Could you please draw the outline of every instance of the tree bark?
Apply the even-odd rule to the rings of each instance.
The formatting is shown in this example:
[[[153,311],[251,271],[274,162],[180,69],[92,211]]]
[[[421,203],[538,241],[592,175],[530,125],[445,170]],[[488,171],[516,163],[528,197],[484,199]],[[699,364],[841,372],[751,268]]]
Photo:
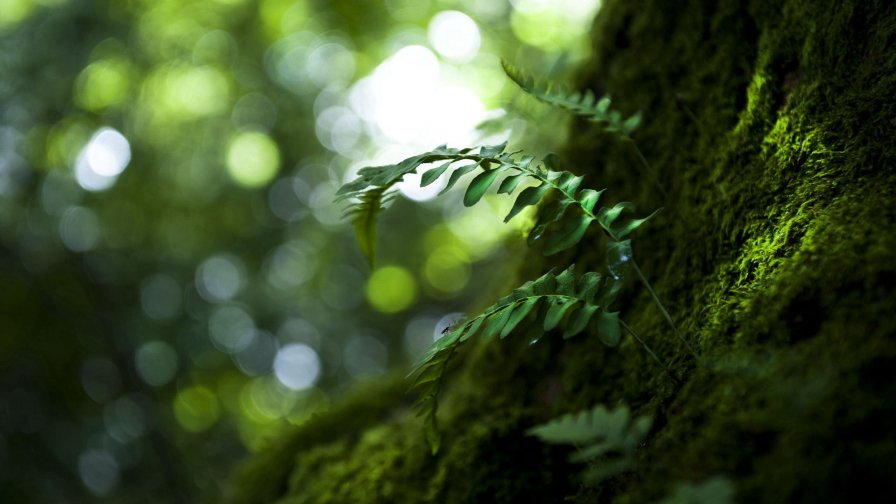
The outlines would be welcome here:
[[[620,313],[679,379],[674,381],[633,339],[607,349],[593,333],[565,341],[548,333],[533,346],[522,332],[502,341],[471,342],[455,359],[438,409],[444,447],[431,457],[401,377],[385,378],[251,459],[234,481],[233,502],[564,502],[652,502],[672,494],[677,484],[724,476],[732,482],[739,502],[843,502],[860,495],[870,501],[892,502],[896,497],[893,462],[896,458],[896,316],[896,204],[896,104],[896,5],[886,0],[641,1],[606,0],[593,28],[593,59],[583,74],[582,86],[609,91],[622,112],[644,111],[642,126],[633,135],[638,150],[584,122],[576,123],[561,168],[587,175],[585,186],[606,189],[610,198],[633,200],[645,213],[661,206],[665,210],[634,234],[633,249],[641,268],[699,358],[693,358],[671,331],[644,288],[632,281],[619,300]],[[627,404],[635,413],[653,416],[653,427],[630,470],[593,487],[580,484],[582,466],[565,462],[568,452],[524,435],[532,425],[598,404]],[[568,253],[544,260],[534,250],[519,278],[550,267],[576,263],[579,271],[604,269],[603,241],[596,234]]]

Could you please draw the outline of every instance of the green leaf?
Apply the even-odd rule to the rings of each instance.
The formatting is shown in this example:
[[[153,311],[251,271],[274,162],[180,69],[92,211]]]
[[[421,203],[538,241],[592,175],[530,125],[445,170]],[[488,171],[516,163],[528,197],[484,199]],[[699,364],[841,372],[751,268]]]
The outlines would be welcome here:
[[[421,177],[421,187],[425,187],[430,185],[438,179],[449,167],[454,161],[452,160],[441,165],[435,168],[429,170],[424,173]]]
[[[545,255],[551,255],[567,249],[577,244],[585,234],[592,221],[591,217],[587,215],[581,215],[573,219],[569,219],[565,225],[555,233],[551,234],[544,252]]]
[[[482,333],[482,338],[490,338],[500,333],[503,329],[510,317],[513,311],[513,305],[506,305],[498,310],[497,312],[493,313],[486,323]]]
[[[578,297],[589,302],[593,301],[599,289],[600,283],[602,276],[595,272],[587,272],[579,279],[578,293]]]
[[[546,183],[542,183],[541,185],[524,189],[518,196],[513,206],[510,211],[504,219],[504,222],[507,222],[522,211],[527,206],[533,205],[538,203],[552,187]]]
[[[431,449],[432,455],[436,455],[440,449],[441,441],[441,436],[437,422],[436,410],[434,409],[426,415],[425,424],[424,428],[427,441]]]
[[[474,163],[459,167],[452,172],[446,185],[439,194],[440,195],[444,194],[450,190],[457,182],[462,176],[472,171],[478,167],[480,163]]]
[[[376,253],[376,226],[378,217],[382,209],[382,201],[384,196],[385,188],[381,189],[368,191],[363,194],[359,203],[352,210],[352,223],[359,247],[366,258],[371,268],[375,267]]]
[[[565,339],[571,338],[584,330],[593,315],[599,308],[597,305],[585,304],[572,312],[567,328],[564,332],[563,337]]]
[[[574,265],[570,265],[567,269],[560,273],[557,277],[557,293],[570,297],[575,296],[575,286]]]
[[[585,462],[614,451],[618,449],[620,445],[613,441],[600,442],[590,445],[569,457],[571,462]]]
[[[431,363],[425,366],[415,373],[414,380],[414,387],[419,387],[441,379],[443,371],[442,366],[437,362]]]
[[[534,281],[532,285],[532,292],[536,295],[548,295],[554,291],[556,283],[556,277],[554,274],[552,270],[546,273]]]
[[[497,156],[503,152],[508,142],[504,142],[504,143],[492,146],[484,146],[480,147],[480,156],[489,158],[493,158]]]
[[[562,416],[547,423],[536,426],[527,430],[527,434],[538,437],[543,442],[554,444],[578,444],[588,442],[602,436],[604,432],[603,421],[607,411],[604,406],[600,405],[592,409]]]
[[[552,330],[558,326],[569,309],[579,303],[579,300],[575,298],[569,298],[552,302],[549,306],[548,312],[544,318],[543,327],[545,332]]]
[[[609,279],[598,300],[599,304],[606,306],[610,306],[616,299],[624,284],[623,280],[620,278],[614,278],[611,280]]]
[[[532,310],[540,300],[542,297],[531,297],[527,299],[520,305],[514,309],[500,333],[500,338],[502,339],[508,336],[513,330]]]
[[[579,200],[580,204],[587,212],[592,213],[595,206],[601,195],[604,191],[603,190],[597,191],[590,189],[583,189],[579,194],[577,199]]]
[[[525,170],[529,169],[530,165],[535,158],[533,155],[527,154],[522,155],[517,163],[519,169]]]
[[[560,160],[558,156],[554,153],[549,153],[543,157],[542,162],[544,166],[548,171],[551,175],[551,177],[560,177],[564,173],[569,173],[567,172],[562,172],[556,168],[560,164]],[[568,174],[571,176],[573,174]]]
[[[598,332],[598,336],[605,345],[612,347],[614,347],[618,345],[621,339],[620,323],[618,315],[618,312],[609,312],[603,311],[598,318],[598,324],[597,328]]]
[[[524,173],[518,173],[520,174],[511,175],[503,179],[497,190],[498,194],[511,194],[522,181],[523,181],[530,176]]]
[[[439,350],[443,350],[453,346],[459,341],[463,334],[462,328],[458,328],[450,331],[446,334],[441,337],[433,344],[433,348],[435,348]]]
[[[569,172],[563,172],[566,176],[562,178],[558,181],[558,185],[561,191],[573,196],[578,189],[585,177],[579,176],[574,176]]]
[[[572,202],[571,200],[564,198],[559,198],[551,201],[539,209],[538,216],[535,226],[529,232],[527,238],[527,243],[531,246],[541,239],[552,224],[562,219],[563,216]]]
[[[638,417],[634,420],[625,436],[626,438],[626,445],[632,449],[635,449],[639,443],[649,432],[653,422],[651,417],[642,415]]]
[[[601,208],[597,215],[597,219],[605,229],[612,230],[612,226],[615,221],[621,214],[625,210],[634,211],[634,204],[630,202],[622,202],[615,205],[611,208]]]
[[[475,335],[486,318],[482,316],[478,316],[467,325],[465,327],[462,335],[459,341],[463,342]]]
[[[641,225],[656,215],[661,209],[658,209],[643,219],[636,219],[630,220],[623,224],[613,227],[613,231],[617,238],[622,238],[624,237],[636,229]]]
[[[621,126],[621,132],[628,136],[641,124],[642,115],[640,111],[625,120]]]
[[[472,180],[465,193],[463,204],[468,207],[475,205],[482,197],[500,173],[498,169],[491,169],[483,172],[478,175]]]

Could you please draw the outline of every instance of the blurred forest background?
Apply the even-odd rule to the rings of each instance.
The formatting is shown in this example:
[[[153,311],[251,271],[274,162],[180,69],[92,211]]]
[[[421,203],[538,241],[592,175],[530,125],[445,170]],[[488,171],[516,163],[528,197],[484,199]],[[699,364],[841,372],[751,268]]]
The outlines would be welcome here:
[[[508,140],[540,154],[562,143],[566,117],[519,95],[499,66],[501,56],[540,75],[563,81],[589,54],[587,34],[600,0],[369,0],[0,0],[0,502],[76,502],[98,498],[112,502],[220,501],[234,465],[273,436],[319,412],[355,382],[395,369],[402,373],[477,296],[492,297],[493,280],[513,268],[523,244],[509,239],[520,227],[493,225],[512,202],[496,200],[460,213],[459,194],[433,200],[439,185],[422,190],[411,180],[382,222],[378,265],[371,272],[332,196],[362,166],[390,163],[444,143],[456,148]]]

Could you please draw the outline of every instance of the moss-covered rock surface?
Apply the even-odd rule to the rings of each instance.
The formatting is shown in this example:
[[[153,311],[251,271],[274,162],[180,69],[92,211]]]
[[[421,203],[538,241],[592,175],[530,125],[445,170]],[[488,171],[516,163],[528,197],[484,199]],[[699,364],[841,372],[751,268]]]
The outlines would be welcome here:
[[[619,299],[619,311],[681,380],[676,383],[632,340],[612,350],[591,333],[567,341],[548,333],[532,346],[537,329],[523,330],[505,340],[473,343],[455,359],[438,409],[443,448],[432,457],[400,376],[363,389],[251,459],[233,481],[234,503],[464,502],[656,502],[674,493],[676,486],[724,475],[734,486],[738,502],[896,501],[896,95],[896,5],[886,0],[645,1],[606,0],[593,29],[594,56],[581,85],[610,92],[623,112],[644,111],[644,122],[633,136],[654,172],[643,169],[633,148],[585,123],[575,123],[562,168],[588,175],[585,184],[637,203],[643,211],[662,206],[665,210],[633,236],[634,253],[657,293],[700,356],[694,360],[673,335],[643,287],[632,283]],[[593,487],[581,485],[581,465],[566,463],[568,451],[524,435],[532,425],[598,404],[627,404],[635,413],[653,416],[653,425],[630,470]],[[534,250],[521,279],[533,277],[541,269],[576,262],[581,268],[602,269],[602,240],[596,233],[571,252],[544,260]]]

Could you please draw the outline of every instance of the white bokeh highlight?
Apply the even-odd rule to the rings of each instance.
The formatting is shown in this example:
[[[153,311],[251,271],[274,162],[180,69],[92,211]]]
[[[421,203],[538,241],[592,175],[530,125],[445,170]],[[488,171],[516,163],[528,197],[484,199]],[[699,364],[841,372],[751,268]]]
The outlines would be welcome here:
[[[364,158],[363,166],[391,164],[442,144],[453,146],[473,144],[477,139],[476,126],[487,117],[485,106],[475,92],[463,82],[452,68],[443,64],[431,50],[421,45],[410,45],[402,48],[381,64],[368,76],[354,84],[348,94],[348,107],[363,123],[367,132],[379,148],[372,158]],[[419,201],[433,199],[441,188],[435,185],[422,189],[417,181],[410,177],[396,186],[406,197]]]
[[[431,20],[428,29],[428,35],[430,42],[439,54],[447,58],[461,62],[469,62],[478,54],[481,44],[481,36],[478,26],[473,19],[461,12],[450,10],[438,13]]]
[[[313,386],[319,378],[321,370],[321,364],[317,352],[309,346],[301,343],[293,343],[285,346],[278,350],[274,360],[274,374],[280,383],[292,390],[302,390]]]
[[[77,156],[75,164],[75,176],[78,183],[83,189],[96,192],[106,190],[114,185],[119,175],[125,170],[131,159],[131,151],[129,142],[121,133],[112,128],[104,127],[96,132]]]

